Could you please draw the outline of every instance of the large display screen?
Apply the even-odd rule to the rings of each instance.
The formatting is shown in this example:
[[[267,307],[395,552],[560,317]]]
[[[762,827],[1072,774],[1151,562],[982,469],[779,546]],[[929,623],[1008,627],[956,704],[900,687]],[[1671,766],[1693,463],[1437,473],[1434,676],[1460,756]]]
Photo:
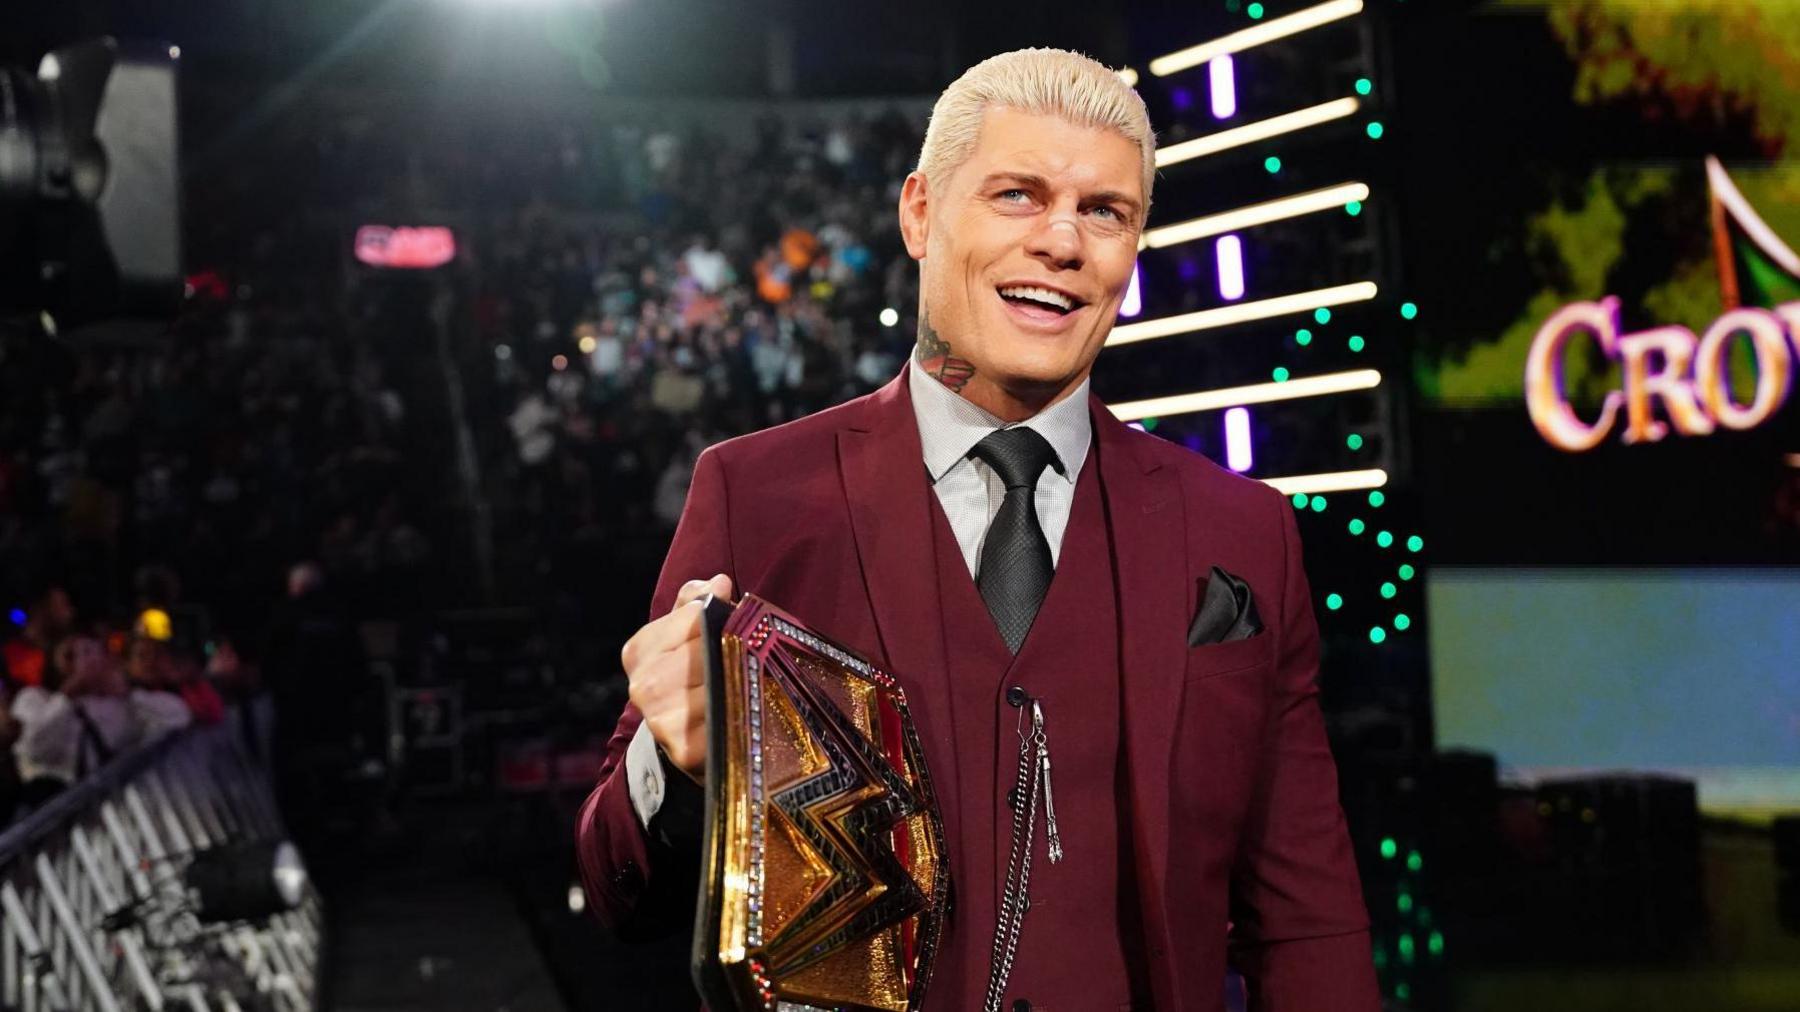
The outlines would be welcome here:
[[[1428,573],[1435,730],[1439,746],[1493,752],[1506,775],[1527,781],[1547,776],[1620,770],[1669,772],[1696,780],[1701,807],[1710,812],[1757,816],[1800,809],[1800,571],[1785,569],[1547,569],[1438,567]]]

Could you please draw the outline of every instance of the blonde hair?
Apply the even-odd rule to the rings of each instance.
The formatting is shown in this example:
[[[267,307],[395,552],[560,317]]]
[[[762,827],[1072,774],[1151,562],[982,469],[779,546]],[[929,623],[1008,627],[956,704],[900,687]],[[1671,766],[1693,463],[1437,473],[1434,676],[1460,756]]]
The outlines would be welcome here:
[[[1155,139],[1142,98],[1113,71],[1084,54],[1052,48],[1027,48],[993,56],[975,65],[947,87],[935,103],[921,149],[918,168],[930,183],[938,184],[968,159],[976,147],[986,108],[998,105],[1037,115],[1056,115],[1081,126],[1114,130],[1140,146],[1144,203],[1147,210],[1153,185]]]

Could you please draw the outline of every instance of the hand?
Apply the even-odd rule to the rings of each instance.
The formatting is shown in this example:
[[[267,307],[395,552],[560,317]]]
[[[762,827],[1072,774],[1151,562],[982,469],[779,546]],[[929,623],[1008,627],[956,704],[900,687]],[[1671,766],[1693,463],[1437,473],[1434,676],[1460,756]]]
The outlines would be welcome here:
[[[629,699],[643,713],[643,721],[669,761],[697,782],[703,781],[706,756],[706,698],[702,636],[704,626],[702,609],[694,604],[709,592],[730,602],[733,590],[731,578],[721,573],[706,581],[690,581],[681,587],[670,613],[643,626],[623,645],[621,660],[629,682]]]

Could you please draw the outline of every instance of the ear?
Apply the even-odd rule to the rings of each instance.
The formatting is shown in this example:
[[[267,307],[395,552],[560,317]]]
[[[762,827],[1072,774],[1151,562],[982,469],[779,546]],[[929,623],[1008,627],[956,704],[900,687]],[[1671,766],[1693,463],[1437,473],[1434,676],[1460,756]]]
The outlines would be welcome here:
[[[904,243],[909,256],[915,260],[921,260],[925,257],[930,223],[929,216],[928,183],[924,173],[915,170],[909,174],[904,182],[899,202],[898,213],[900,227]]]

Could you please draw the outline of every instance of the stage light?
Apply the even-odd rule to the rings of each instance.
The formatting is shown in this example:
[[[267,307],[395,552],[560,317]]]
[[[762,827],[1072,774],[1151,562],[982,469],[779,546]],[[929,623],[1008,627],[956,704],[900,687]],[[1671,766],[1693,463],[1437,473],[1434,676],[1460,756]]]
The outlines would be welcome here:
[[[503,344],[495,345],[494,354],[498,360],[505,361],[510,359],[512,352],[510,346]]]
[[[1271,174],[1276,174],[1280,172],[1282,165],[1281,158],[1271,155],[1264,159],[1264,167],[1267,172]]]
[[[1305,328],[1300,328],[1295,333],[1294,338],[1297,345],[1304,347],[1310,344],[1313,338],[1312,332]]]
[[[1371,139],[1380,139],[1384,133],[1384,128],[1382,123],[1378,121],[1371,121],[1366,127],[1367,136]]]
[[[1228,326],[1299,312],[1322,305],[1336,305],[1371,300],[1379,293],[1375,283],[1365,281],[1327,288],[1218,307],[1115,327],[1105,342],[1108,347]]]
[[[1360,450],[1364,444],[1364,439],[1359,433],[1350,433],[1346,438],[1346,443],[1349,449],[1354,450]]]
[[[1314,311],[1314,319],[1317,324],[1324,325],[1330,322],[1332,315],[1330,309],[1322,307]]]
[[[1152,248],[1160,248],[1330,209],[1367,198],[1371,191],[1365,183],[1353,182],[1338,185],[1222,212],[1149,230],[1145,233],[1143,245]],[[1280,159],[1271,155],[1265,162],[1265,168],[1274,173],[1280,169]]]
[[[1110,410],[1122,420],[1129,421],[1155,416],[1191,413],[1265,402],[1334,394],[1374,388],[1381,383],[1381,374],[1374,370],[1355,370],[1290,379],[1279,383],[1273,382],[1193,392],[1109,405]]]
[[[1420,536],[1415,535],[1408,537],[1407,544],[1407,548],[1414,553],[1421,551],[1423,547],[1423,541]]]
[[[1238,109],[1235,88],[1234,60],[1230,54],[1222,54],[1209,62],[1209,86],[1211,110],[1216,119],[1227,119],[1234,115]]]
[[[1403,581],[1409,581],[1414,578],[1416,571],[1412,565],[1408,564],[1403,564],[1398,567],[1398,574]]]
[[[15,608],[10,611],[9,616],[14,625],[23,627],[22,626],[26,625],[28,618],[27,613],[21,609]]]
[[[1251,468],[1253,459],[1249,411],[1243,407],[1234,407],[1225,412],[1225,430],[1227,453],[1227,465],[1232,471],[1243,473]]]
[[[1215,244],[1219,294],[1226,300],[1237,300],[1246,293],[1241,241],[1235,234],[1219,237]]]
[[[567,892],[567,904],[570,914],[579,916],[586,911],[585,889],[577,882],[570,885]]]
[[[1385,548],[1390,547],[1393,543],[1393,535],[1388,531],[1379,531],[1376,537],[1376,541],[1379,547]]]
[[[1397,895],[1396,902],[1397,910],[1402,913],[1407,913],[1411,911],[1413,907],[1413,898],[1410,893],[1402,891]]]
[[[552,357],[551,364],[553,369],[557,371],[563,371],[567,369],[568,365],[568,358],[560,353]]]
[[[1325,599],[1325,603],[1328,610],[1335,611],[1340,609],[1344,602],[1342,596],[1336,593],[1330,593]]]
[[[1415,872],[1422,870],[1422,856],[1417,850],[1409,851],[1406,863],[1409,870]]]
[[[1263,17],[1265,12],[1263,4],[1259,2],[1253,2],[1247,6],[1246,14],[1253,20],[1259,20]]]
[[[582,354],[593,354],[597,347],[597,339],[592,335],[583,335],[578,342],[578,348]]]
[[[1349,532],[1354,536],[1358,536],[1362,534],[1366,528],[1365,522],[1359,518],[1353,518],[1348,525]]]
[[[1309,505],[1312,511],[1317,512],[1323,512],[1327,507],[1327,501],[1323,495],[1312,495]]]
[[[149,639],[159,641],[169,641],[172,637],[172,621],[167,612],[161,609],[149,608],[140,613],[136,625],[136,632]]]
[[[1368,499],[1369,506],[1378,508],[1383,505],[1385,501],[1385,497],[1383,493],[1378,490],[1369,492]]]
[[[1323,473],[1262,479],[1268,484],[1284,494],[1319,491],[1348,491],[1384,485],[1388,479],[1387,473],[1379,468],[1355,471]]]
[[[1415,942],[1413,936],[1409,933],[1402,933],[1398,940],[1398,950],[1403,963],[1410,964],[1415,960]],[[1371,636],[1376,642],[1380,642],[1371,632]]]
[[[1371,628],[1369,636],[1370,641],[1375,644],[1379,644],[1385,641],[1387,635],[1385,629],[1379,625]]]
[[[887,307],[882,309],[879,315],[879,321],[882,326],[891,328],[897,325],[899,321],[899,313],[893,307]]]
[[[1365,346],[1365,339],[1359,335],[1351,335],[1347,343],[1350,351],[1355,352],[1361,352]]]
[[[1355,114],[1359,107],[1358,99],[1346,97],[1178,143],[1156,150],[1155,167],[1161,168],[1326,123]]]
[[[1345,212],[1350,216],[1354,217],[1359,216],[1363,208],[1362,202],[1358,200],[1352,200],[1345,203],[1344,208]]]
[[[1436,956],[1441,956],[1444,948],[1444,942],[1442,934],[1437,931],[1432,931],[1428,937],[1427,948],[1431,955]]]
[[[1380,842],[1379,846],[1380,854],[1383,859],[1392,859],[1397,855],[1398,851],[1397,841],[1393,838],[1389,837],[1384,837]]]
[[[1275,383],[1286,383],[1290,378],[1290,371],[1284,366],[1277,366],[1272,371],[1272,378]]]
[[[1358,95],[1367,96],[1372,92],[1372,81],[1367,78],[1358,78],[1355,83],[1354,88]]]
[[[1332,0],[1327,2],[1154,59],[1150,63],[1150,72],[1157,77],[1165,76],[1208,62],[1217,56],[1239,52],[1314,28],[1362,12],[1364,5],[1363,0]]]
[[[1398,590],[1396,585],[1391,582],[1383,582],[1380,587],[1380,594],[1385,599],[1393,599],[1397,594]]]
[[[1400,313],[1403,318],[1407,320],[1413,320],[1418,314],[1418,308],[1415,303],[1409,301],[1402,304],[1400,308]]]
[[[298,907],[307,884],[307,872],[293,843],[284,840],[228,843],[198,851],[184,873],[186,883],[196,896],[200,919],[207,922],[257,920]]]
[[[1298,509],[1306,507],[1308,496],[1303,493],[1296,493],[1291,496],[1292,504]]]
[[[1142,308],[1140,269],[1135,263],[1127,289],[1120,306],[1119,315],[1125,318],[1135,317],[1141,314]]]

